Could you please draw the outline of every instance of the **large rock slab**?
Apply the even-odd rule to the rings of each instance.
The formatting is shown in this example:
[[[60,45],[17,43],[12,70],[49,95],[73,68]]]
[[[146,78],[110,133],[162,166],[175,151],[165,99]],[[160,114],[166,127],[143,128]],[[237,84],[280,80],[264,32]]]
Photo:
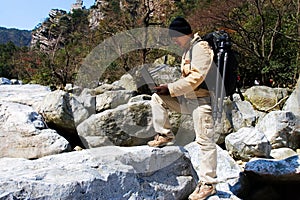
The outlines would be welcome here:
[[[270,155],[270,156],[275,159],[279,160],[287,158],[292,156],[297,155],[297,152],[293,151],[292,149],[283,147],[284,148],[272,149]]]
[[[128,103],[128,102],[132,96],[133,98],[134,92],[126,90],[120,90],[118,91],[107,91],[102,94],[97,95],[96,98],[96,112],[101,112],[108,109],[112,109],[115,108],[120,105]]]
[[[285,103],[283,109],[285,111],[289,111],[294,113],[295,115],[300,116],[300,78],[299,76],[298,82],[293,92],[289,97]]]
[[[127,148],[123,147],[109,146],[76,152],[72,152],[59,155],[45,157],[35,160],[4,158],[0,159],[0,199],[59,199],[63,200],[72,199],[103,199],[107,200],[148,199],[162,199],[175,200],[186,199],[189,193],[191,193],[195,185],[192,175],[192,170],[190,161],[186,156],[186,154],[180,147],[152,148],[145,146]]]
[[[232,123],[235,131],[239,130],[240,128],[245,127],[254,126],[256,121],[257,115],[252,105],[247,101],[235,101],[234,103],[233,101],[232,112]]]
[[[299,156],[297,155],[280,160],[262,159],[254,159],[247,163],[244,170],[245,176],[248,180],[248,188],[245,192],[244,199],[270,199],[274,200],[289,199],[298,199],[299,193],[300,182],[299,169]]]
[[[239,199],[235,195],[239,193],[242,189],[239,183],[240,173],[242,172],[242,168],[237,164],[227,151],[222,149],[217,145],[217,178],[219,182],[216,187],[217,189],[217,194],[213,197],[218,197],[228,199],[226,198],[233,199]],[[185,146],[190,156],[192,164],[194,168],[197,175],[195,179],[199,181],[199,175],[201,171],[201,167],[199,161],[199,159],[202,155],[200,150],[200,146],[197,142],[193,142]]]
[[[43,101],[44,97],[51,92],[50,88],[46,86],[44,86],[33,84],[26,84],[24,85],[0,85],[0,101],[8,102],[12,102],[19,103],[32,106],[39,102]]]
[[[264,133],[274,149],[276,148],[287,147],[291,148],[295,150],[300,147],[300,123],[298,118],[292,113],[294,112],[282,111],[273,111],[269,113],[257,124],[256,128],[260,131]]]
[[[283,107],[284,101],[282,101],[279,105],[278,102],[280,102],[282,98],[283,100],[288,94],[288,93],[287,89],[281,88],[272,88],[265,86],[253,86],[245,91],[245,95],[246,99],[248,99],[257,110],[263,111],[267,112],[275,110],[279,110]]]
[[[137,87],[136,82],[132,76],[133,75],[131,75],[127,73],[128,74],[125,74],[120,78],[121,79],[113,83],[113,85],[116,85],[121,87],[125,89],[125,90],[136,91],[137,91]]]
[[[89,103],[85,104],[83,100],[85,95],[79,97],[66,92],[61,90],[57,90],[50,93],[45,97],[43,101],[39,103],[36,109],[42,115],[49,126],[54,127],[58,130],[62,130],[65,132],[76,133],[76,126],[86,119],[92,114],[96,112],[90,111],[91,107],[85,107],[85,105]],[[86,94],[86,98],[92,100],[90,95]],[[86,105],[89,106],[91,105]],[[94,107],[95,109],[95,104]]]
[[[20,157],[24,158],[33,159],[48,155],[61,153],[69,150],[69,143],[61,136],[54,130],[48,129],[42,118],[39,114],[34,111],[32,107],[26,105],[15,103],[11,103],[0,103],[0,143],[1,141],[0,150],[0,157]]]
[[[37,109],[40,114],[44,117],[46,122],[50,125],[55,125],[55,127],[57,127],[61,129],[70,130],[74,130],[76,129],[75,125],[73,112],[71,107],[70,100],[72,97],[70,94],[64,91],[60,90],[56,90],[48,94],[39,105]]]
[[[232,133],[225,138],[225,142],[226,148],[233,157],[237,159],[241,159],[245,161],[247,161],[254,157],[264,157],[268,158],[270,157],[271,145],[264,134],[260,131],[257,129],[253,127],[244,127],[234,133]]]
[[[152,114],[151,112],[150,101],[143,101],[131,102],[127,104],[121,105],[114,109],[109,109],[97,114],[91,116],[87,119],[77,126],[77,130],[87,148],[92,148],[102,146],[112,145],[125,146],[132,146],[144,144],[151,139],[151,137],[155,134],[154,130],[152,126]]]
[[[270,181],[283,181],[288,182],[295,181],[299,183],[300,179],[299,171],[300,169],[300,165],[299,167],[300,160],[299,155],[295,155],[282,160],[257,159],[247,163],[245,167],[245,172],[246,174],[255,175],[261,180],[272,182]]]
[[[70,146],[68,142],[54,130],[48,129],[39,130],[34,132],[27,133],[21,132],[13,132],[15,131],[9,132],[0,130],[0,140],[1,144],[0,149],[0,157],[24,158],[29,159],[34,159],[43,157],[48,155],[59,154],[63,152],[70,151]]]

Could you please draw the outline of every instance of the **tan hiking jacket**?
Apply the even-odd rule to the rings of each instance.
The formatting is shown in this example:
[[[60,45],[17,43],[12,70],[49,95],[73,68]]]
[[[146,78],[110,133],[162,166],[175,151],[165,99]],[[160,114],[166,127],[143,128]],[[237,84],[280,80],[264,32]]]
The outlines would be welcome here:
[[[173,83],[168,83],[168,88],[172,97],[181,96],[188,98],[194,99],[198,97],[205,97],[209,96],[209,91],[206,89],[199,88],[199,85],[204,81],[207,74],[213,63],[213,58],[214,54],[212,49],[206,41],[201,41],[199,42],[195,41],[201,37],[197,34],[195,34],[193,39],[191,40],[190,45],[183,55],[181,65],[181,78]],[[192,49],[192,59],[190,59],[190,52]]]

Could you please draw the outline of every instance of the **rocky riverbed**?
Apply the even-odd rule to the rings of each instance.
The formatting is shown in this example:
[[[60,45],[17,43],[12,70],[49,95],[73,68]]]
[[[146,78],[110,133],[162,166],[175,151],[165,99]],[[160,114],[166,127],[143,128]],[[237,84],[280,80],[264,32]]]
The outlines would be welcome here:
[[[162,148],[152,148],[145,145],[155,134],[152,125],[152,116],[149,102],[151,95],[138,95],[133,84],[129,84],[130,78],[126,75],[118,82],[111,84],[103,84],[94,89],[85,89],[78,95],[69,90],[58,90],[52,91],[47,87],[33,84],[19,85],[0,85],[0,141],[0,199],[125,199],[135,200],[144,199],[160,199],[173,200],[186,199],[193,190],[198,179],[197,173],[202,169],[197,167],[198,145],[193,142],[194,138],[191,117],[170,113],[177,144]],[[208,199],[288,199],[297,193],[296,188],[300,186],[299,165],[300,128],[299,85],[291,91],[284,88],[271,88],[264,86],[256,86],[243,91],[247,100],[241,101],[237,95],[233,101],[226,99],[222,120],[222,124],[218,126],[218,165],[217,172],[220,182],[217,186],[218,193]]]

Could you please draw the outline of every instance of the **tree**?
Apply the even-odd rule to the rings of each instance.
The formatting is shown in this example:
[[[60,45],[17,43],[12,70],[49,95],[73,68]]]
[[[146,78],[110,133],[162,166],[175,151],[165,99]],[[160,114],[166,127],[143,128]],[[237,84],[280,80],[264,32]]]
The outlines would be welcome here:
[[[275,80],[277,85],[289,84],[294,84],[299,73],[297,69],[299,57],[299,1],[291,0],[261,0],[239,1],[231,0],[224,2],[216,0],[206,6],[206,12],[197,12],[202,20],[202,26],[205,22],[207,28],[215,29],[219,27],[225,28],[230,31],[234,41],[234,48],[236,48],[241,55],[240,70],[241,74],[244,78],[244,83],[251,85],[255,77],[258,77],[263,84],[268,84],[270,79]],[[218,8],[225,8],[227,9],[221,10]],[[219,6],[225,4],[228,6]],[[214,26],[208,25],[213,23]]]
[[[61,86],[65,86],[68,83],[73,83],[82,60],[88,53],[89,48],[88,47],[87,41],[89,41],[89,30],[87,17],[89,13],[85,10],[79,10],[73,10],[72,13],[60,19],[60,25],[58,29],[59,33],[59,36],[56,43],[61,45],[56,45],[52,50],[51,54],[52,54],[50,63],[51,63],[52,74],[53,76]]]
[[[18,48],[19,47],[15,46],[13,42],[9,42],[6,44],[0,44],[0,77],[5,77],[10,79],[12,78],[16,78],[13,76],[15,76],[12,72],[12,71],[14,67],[12,58],[15,52],[17,52]]]
[[[31,50],[34,51],[40,51],[39,56],[44,59],[44,64],[38,70],[39,77],[47,77],[51,84],[63,87],[68,83],[73,83],[76,77],[76,73],[80,65],[82,60],[88,53],[92,47],[91,42],[90,33],[88,25],[88,11],[78,9],[68,14],[64,12],[56,12],[56,20],[51,20],[47,19],[39,29],[45,30],[41,33],[44,33],[46,29],[48,32],[47,36],[48,44],[45,48],[38,45]],[[39,81],[42,81],[38,78]]]
[[[125,0],[120,1],[118,0],[114,0],[110,1],[104,1],[98,9],[103,13],[104,17],[97,31],[103,36],[103,39],[111,37],[117,33],[133,30],[137,28],[145,28],[145,32],[138,38],[131,35],[136,44],[137,47],[147,47],[147,42],[152,39],[155,40],[154,36],[147,33],[147,27],[153,26],[160,27],[164,27],[168,20],[168,18],[176,9],[174,2],[165,0],[161,1],[155,0],[137,0],[133,1]],[[116,70],[119,72],[114,74],[122,75],[124,72],[128,72],[135,67],[142,65],[146,63],[151,63],[155,57],[162,55],[159,51],[148,48],[139,49],[129,53],[124,53],[123,48],[124,50],[123,44],[116,41],[114,45],[114,51],[119,55],[119,59],[113,63],[106,69],[110,71],[103,76],[107,77],[112,75],[111,70]],[[114,81],[116,77],[111,77],[110,81]]]

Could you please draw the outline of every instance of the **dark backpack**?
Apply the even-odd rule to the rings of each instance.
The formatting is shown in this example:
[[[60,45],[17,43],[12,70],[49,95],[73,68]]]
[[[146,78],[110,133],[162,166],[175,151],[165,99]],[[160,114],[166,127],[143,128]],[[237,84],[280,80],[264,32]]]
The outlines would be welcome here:
[[[213,114],[215,119],[221,117],[222,111],[223,100],[225,96],[230,97],[231,101],[234,93],[238,92],[242,100],[245,100],[240,90],[238,79],[238,62],[236,58],[236,53],[232,49],[232,44],[231,39],[226,31],[222,30],[221,31],[217,31],[206,34],[200,39],[196,42],[203,41],[207,41],[209,45],[210,45],[214,52],[214,63],[217,65],[211,69],[207,75],[205,80],[199,87],[207,89],[214,92],[215,100],[213,106]],[[189,56],[192,58],[192,55]],[[192,53],[192,49],[190,52]]]

